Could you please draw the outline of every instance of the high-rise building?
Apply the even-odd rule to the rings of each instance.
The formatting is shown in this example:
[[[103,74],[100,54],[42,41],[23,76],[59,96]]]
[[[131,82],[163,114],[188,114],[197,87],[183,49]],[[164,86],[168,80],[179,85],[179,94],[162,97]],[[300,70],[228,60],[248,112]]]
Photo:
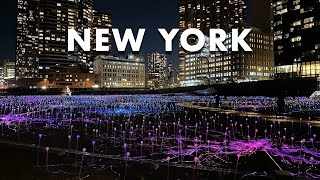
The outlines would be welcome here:
[[[46,79],[51,82],[55,81],[54,74],[59,73],[69,74],[71,72],[93,72],[93,60],[91,57],[95,55],[90,52],[85,52],[76,44],[74,52],[67,52],[68,46],[67,38],[68,34],[68,29],[75,29],[81,37],[82,36],[85,28],[89,28],[93,29],[99,25],[109,27],[111,26],[111,21],[109,20],[105,23],[102,12],[99,16],[98,13],[93,7],[94,0],[61,0],[57,1],[45,0],[18,0],[17,28],[17,32],[16,79],[33,78]],[[93,40],[95,32],[91,31]],[[101,20],[94,20],[101,18]]]
[[[271,14],[271,4],[270,0],[262,0],[258,2],[252,2],[250,5],[251,9],[247,10],[248,1],[244,0],[239,0],[231,1],[227,0],[213,1],[180,0],[180,27],[181,31],[190,28],[196,28],[201,30],[205,35],[209,35],[210,28],[219,28],[225,30],[228,36],[224,43],[229,51],[225,52],[210,52],[208,46],[208,39],[206,45],[199,53],[191,53],[185,52],[180,46],[180,73],[179,77],[182,86],[187,86],[214,83],[227,83],[249,81],[268,80],[273,74],[274,67],[273,46],[273,38],[271,26],[272,21]],[[252,31],[245,40],[254,51],[250,53],[246,53],[242,49],[238,52],[231,52],[231,29],[242,29],[245,28],[250,28]],[[192,43],[197,40],[190,37],[188,42]],[[250,23],[248,17],[250,17]]]
[[[62,72],[70,68],[88,68],[88,63],[90,59],[90,55],[77,46],[75,52],[67,52],[68,44],[67,39],[68,33],[68,29],[74,29],[81,35],[83,35],[83,30],[92,26],[93,8],[93,0],[68,1],[68,0],[55,1],[45,0],[40,0],[39,4],[39,74],[39,78],[49,78],[49,74]]]
[[[100,87],[105,88],[145,88],[145,64],[144,60],[141,56],[129,55],[128,58],[123,58],[110,56],[106,56],[100,55],[95,58],[94,65],[94,73],[100,77],[99,83]]]
[[[231,0],[233,1],[225,0],[216,1],[214,0],[208,0],[204,1],[200,0],[180,0],[180,10],[179,8],[180,15],[180,28],[182,31],[191,28],[198,28],[207,35],[209,34],[209,28],[219,28],[227,30],[234,27],[238,27],[246,21],[246,5],[245,0]]]
[[[320,1],[316,0],[273,0],[274,18],[274,34],[275,52],[276,78],[312,77],[318,77],[320,74],[320,18],[319,14],[320,8]]]
[[[93,20],[93,28],[94,30],[99,29],[109,29],[109,34],[104,36],[109,38],[109,43],[104,43],[104,46],[109,46],[110,51],[108,52],[102,52],[96,51],[96,35],[94,32],[92,37],[93,37],[91,49],[92,51],[91,55],[92,63],[96,57],[100,55],[111,55],[112,43],[112,32],[111,34],[112,29],[111,18],[111,14],[98,11],[95,10],[93,14],[94,15]]]
[[[190,28],[196,28],[201,30],[205,35],[209,35],[209,28],[219,28],[223,29],[227,31],[233,28],[237,28],[246,21],[246,5],[245,0],[231,0],[233,1],[225,0],[216,1],[214,0],[204,0],[206,1],[198,0],[180,0],[180,7],[179,11],[180,15],[180,22],[179,26],[180,28],[180,32]],[[179,67],[180,71],[180,79],[183,80],[185,79],[185,59],[186,53],[180,44],[180,49],[179,53],[180,61]],[[195,41],[194,39],[188,39],[191,43]]]
[[[39,0],[18,0],[17,5],[17,35],[16,44],[17,42],[16,49],[16,76],[19,78],[37,78],[39,69],[39,31],[38,33],[39,25]]]
[[[273,47],[273,36],[269,33],[262,33],[258,28],[252,28],[252,31],[245,40],[252,49],[252,52],[244,52],[242,49],[238,52],[231,52],[231,33],[228,33],[225,45],[229,50],[225,52],[209,52],[209,38],[206,38],[206,46],[198,53],[186,53],[186,59],[185,80],[181,81],[181,86],[190,86],[205,85],[213,83],[233,83],[267,80],[273,75],[274,68]]]
[[[158,53],[152,53],[148,55],[148,60],[147,64],[148,70],[147,68],[148,80],[148,86],[151,88],[163,88],[167,87],[168,73],[168,62],[167,55],[163,54],[161,54],[157,52]]]

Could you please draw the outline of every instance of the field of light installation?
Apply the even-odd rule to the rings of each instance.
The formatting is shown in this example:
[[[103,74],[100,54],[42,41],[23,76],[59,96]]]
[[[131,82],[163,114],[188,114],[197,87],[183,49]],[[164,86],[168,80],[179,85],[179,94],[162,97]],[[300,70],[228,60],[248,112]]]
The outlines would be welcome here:
[[[148,164],[156,164],[161,166],[165,179],[172,179],[174,173],[173,168],[189,169],[191,176],[202,171],[222,172],[226,174],[231,174],[232,179],[244,179],[251,176],[268,178],[274,176],[274,170],[287,171],[293,176],[301,176],[311,178],[320,178],[320,158],[319,143],[320,121],[317,121],[317,113],[320,108],[320,101],[303,98],[286,98],[287,112],[291,117],[274,116],[277,106],[275,98],[257,97],[236,98],[236,97],[221,98],[221,109],[214,108],[215,98],[211,96],[201,96],[181,94],[176,96],[162,95],[95,96],[40,96],[0,97],[1,134],[0,138],[1,144],[8,144],[33,149],[35,155],[34,166],[41,168],[52,174],[62,174],[69,177],[89,178],[107,168],[113,175],[114,179],[125,179],[131,168]],[[266,163],[271,162],[272,166]]]

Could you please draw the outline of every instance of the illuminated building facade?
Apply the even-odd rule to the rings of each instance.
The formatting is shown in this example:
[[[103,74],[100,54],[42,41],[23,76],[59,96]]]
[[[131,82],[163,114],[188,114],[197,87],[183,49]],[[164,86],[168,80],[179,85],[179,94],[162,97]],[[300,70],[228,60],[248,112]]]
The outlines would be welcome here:
[[[184,32],[184,30],[191,28],[196,28],[201,30],[205,35],[209,35],[209,28],[219,28],[223,29],[227,31],[233,28],[238,27],[246,21],[246,5],[245,0],[235,0],[231,1],[227,0],[218,0],[220,1],[212,0],[208,0],[204,1],[198,0],[180,0],[180,6],[179,10],[180,16],[180,22],[179,26],[180,28],[180,32]],[[185,76],[186,64],[186,58],[185,60],[186,53],[180,44],[179,58],[180,58],[179,68],[180,70],[180,79],[183,80],[187,77]],[[191,43],[195,40],[190,39]]]
[[[3,86],[5,84],[4,77],[4,69],[1,65],[0,68],[0,86]]]
[[[112,14],[100,12],[95,10],[93,14],[94,16],[93,21],[93,28],[94,30],[98,29],[109,29],[109,34],[108,34],[104,36],[109,38],[109,42],[108,43],[104,43],[104,46],[109,46],[110,51],[108,52],[100,52],[96,51],[96,33],[93,33],[92,36],[93,38],[91,42],[92,42],[91,49],[91,57],[92,61],[90,62],[93,62],[95,58],[96,57],[100,55],[111,55],[112,43],[112,35],[111,31],[112,27],[111,20],[112,22],[111,15]],[[94,32],[96,31],[92,31]]]
[[[37,78],[39,69],[39,37],[38,33],[39,25],[38,21],[39,17],[39,0],[17,0],[17,35],[16,44],[17,42],[16,49],[16,76],[20,78]]]
[[[249,52],[242,52],[239,54],[244,56],[243,61],[239,63],[239,75],[236,81],[239,82],[257,81],[266,80],[270,80],[274,75],[274,54],[273,35],[270,33],[264,33],[263,30],[256,28],[252,28],[252,31],[246,39],[246,41],[253,51],[248,53]]]
[[[81,36],[84,28],[92,27],[93,7],[93,0],[83,0],[77,1],[63,0],[59,1],[41,0],[39,2],[39,74],[39,78],[47,78],[52,72],[59,73],[69,70],[66,69],[80,68],[79,67],[87,68],[90,56],[89,54],[84,52],[78,46],[74,52],[68,52],[67,33],[68,29],[76,29]]]
[[[209,52],[209,38],[206,39],[206,44],[200,53],[187,53],[186,58],[185,80],[181,81],[181,86],[190,86],[205,85],[215,83],[235,83],[255,81],[268,80],[273,76],[274,66],[273,41],[273,36],[269,33],[262,33],[260,29],[252,28],[251,32],[246,39],[246,41],[253,51],[251,52],[245,52],[242,50],[239,52],[231,52],[231,33],[228,33],[225,45],[229,51],[225,52]]]
[[[147,65],[148,69],[147,71],[148,75],[148,87],[151,88],[163,88],[167,87],[168,83],[167,81],[169,76],[169,72],[168,67],[169,63],[168,62],[167,55],[165,54],[161,54],[157,52],[158,53],[152,53],[148,55],[148,61]]]
[[[71,89],[81,89],[98,88],[99,86],[99,76],[95,74],[87,72],[85,72],[80,69],[73,68],[69,68],[59,73],[54,73],[52,70],[52,73],[48,74],[48,78],[42,79],[38,79],[34,85],[43,89],[51,88],[58,89],[64,89],[67,87]],[[28,82],[22,86],[27,87],[28,87]]]
[[[103,88],[145,88],[145,64],[144,60],[142,56],[129,55],[128,58],[124,58],[108,56],[96,56],[94,63],[94,73],[100,77],[99,86]]]
[[[5,79],[14,79],[15,75],[15,62],[11,61],[4,61],[3,63],[4,75]]]
[[[320,74],[320,18],[319,14],[320,8],[320,1],[316,0],[273,0],[274,18],[274,32],[276,75],[277,78],[313,77],[318,77]]]
[[[17,25],[17,30],[16,75],[16,79],[34,78],[45,79],[54,82],[55,80],[52,75],[56,73],[65,74],[69,74],[69,72],[89,72],[93,73],[93,57],[96,55],[90,52],[85,52],[76,44],[74,52],[68,52],[68,36],[68,29],[75,29],[81,37],[85,28],[111,27],[111,19],[105,19],[105,16],[109,17],[111,15],[105,15],[94,10],[93,5],[95,0],[61,0],[57,1],[45,0],[18,0]],[[69,82],[64,83],[69,85]]]
[[[5,86],[11,85],[7,83],[9,82],[7,81],[12,80],[15,78],[15,62],[9,61],[4,61],[0,63],[1,64],[0,67],[0,85],[7,85]]]

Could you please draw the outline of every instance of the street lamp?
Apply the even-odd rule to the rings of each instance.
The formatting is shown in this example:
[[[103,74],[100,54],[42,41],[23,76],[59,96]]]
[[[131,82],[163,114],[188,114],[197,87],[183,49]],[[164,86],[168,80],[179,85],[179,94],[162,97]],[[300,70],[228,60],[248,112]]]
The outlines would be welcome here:
[[[87,88],[87,84],[90,80],[91,79],[86,79],[85,86],[86,90]]]
[[[45,85],[43,89],[47,89],[48,85],[48,83],[47,85],[48,79],[44,79]]]

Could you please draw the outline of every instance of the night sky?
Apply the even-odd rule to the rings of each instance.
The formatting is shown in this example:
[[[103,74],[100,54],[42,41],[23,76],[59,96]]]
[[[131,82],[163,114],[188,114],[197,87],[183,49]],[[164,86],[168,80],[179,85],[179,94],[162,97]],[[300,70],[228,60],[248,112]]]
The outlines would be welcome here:
[[[4,3],[1,4],[0,11],[0,20],[1,24],[0,35],[0,62],[1,60],[5,60],[7,59],[13,61],[15,60],[16,37],[16,0],[9,0]]]
[[[95,0],[95,8],[102,11],[111,12],[113,20],[113,27],[118,28],[124,32],[124,29],[128,28],[132,28],[136,34],[139,28],[146,28],[146,33],[142,45],[141,49],[141,53],[147,58],[147,54],[153,52],[157,51],[161,53],[165,53],[165,43],[162,37],[158,32],[157,28],[165,28],[168,30],[179,27],[179,0],[133,0],[135,1],[129,0],[122,1],[116,0],[110,0],[107,3],[106,0]],[[173,62],[176,66],[178,63],[178,38],[176,38],[173,47],[173,51],[169,57],[169,60]],[[116,49],[115,45],[113,49]]]
[[[156,29],[161,28],[165,28],[169,30],[173,28],[178,28],[179,22],[179,0],[134,0],[136,1],[128,0],[95,0],[95,8],[104,12],[110,12],[112,15],[114,28],[119,28],[123,34],[125,28],[132,28],[136,34],[138,28],[146,28],[146,32],[143,43],[142,42],[141,53],[147,58],[148,53],[159,51],[161,53],[165,53],[165,46],[164,41]],[[16,22],[16,0],[8,0],[1,5],[0,17],[0,21],[2,25],[0,36],[1,40],[0,45],[0,60],[8,59],[9,60],[15,60]],[[173,62],[176,66],[178,63],[178,38],[176,38],[173,47],[173,52],[169,56],[169,60]]]

